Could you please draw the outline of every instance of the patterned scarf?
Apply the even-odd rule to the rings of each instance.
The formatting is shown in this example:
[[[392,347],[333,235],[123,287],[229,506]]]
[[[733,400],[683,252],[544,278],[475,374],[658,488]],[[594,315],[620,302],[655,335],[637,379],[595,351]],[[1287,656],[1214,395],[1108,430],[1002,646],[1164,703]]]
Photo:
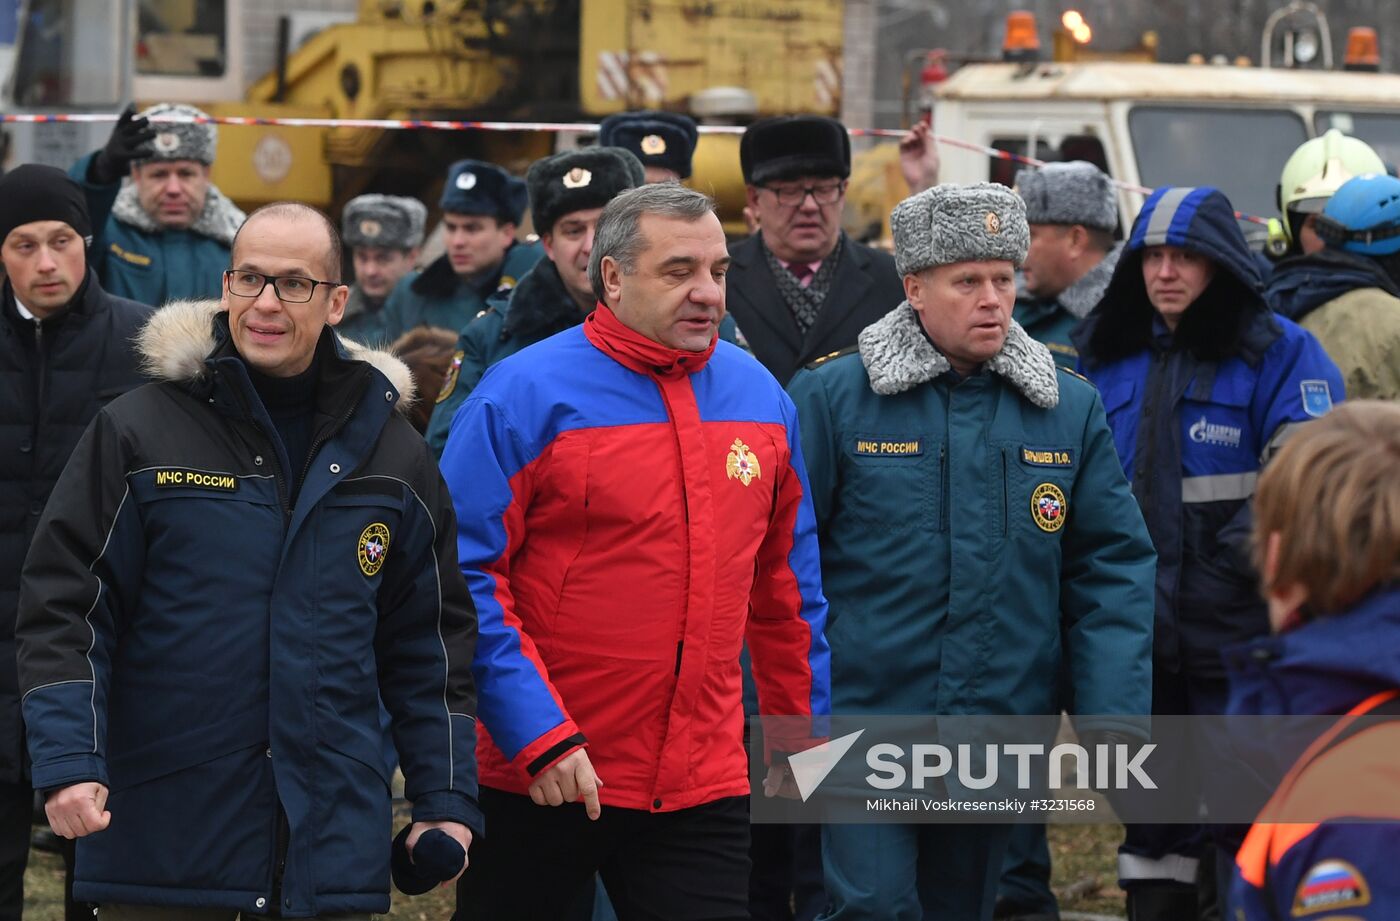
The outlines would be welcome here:
[[[845,234],[841,233],[831,254],[826,257],[808,285],[804,288],[800,282],[764,244],[763,250],[783,301],[792,313],[802,335],[806,334],[816,321],[829,294],[832,282],[844,250]]]

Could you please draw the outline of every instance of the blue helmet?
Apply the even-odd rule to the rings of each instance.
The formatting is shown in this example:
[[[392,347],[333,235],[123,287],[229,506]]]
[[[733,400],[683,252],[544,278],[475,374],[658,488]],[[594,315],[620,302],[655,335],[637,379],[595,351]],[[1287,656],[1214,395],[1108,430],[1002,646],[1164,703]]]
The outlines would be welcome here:
[[[1400,179],[1388,175],[1372,173],[1349,179],[1335,192],[1316,222],[1315,231],[1328,247],[1368,256],[1384,256],[1400,252]]]

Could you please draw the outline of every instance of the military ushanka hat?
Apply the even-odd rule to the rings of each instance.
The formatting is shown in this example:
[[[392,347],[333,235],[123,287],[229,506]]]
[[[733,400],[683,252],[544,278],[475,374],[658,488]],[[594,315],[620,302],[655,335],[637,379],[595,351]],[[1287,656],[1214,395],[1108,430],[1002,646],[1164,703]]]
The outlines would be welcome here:
[[[342,236],[346,245],[353,247],[379,247],[402,250],[409,250],[421,245],[424,236],[427,214],[427,208],[417,199],[379,194],[365,194],[355,198],[346,204],[342,218]]]
[[[452,164],[438,206],[444,211],[458,214],[494,217],[504,223],[519,224],[527,207],[528,196],[525,182],[494,164],[465,158]]]
[[[532,164],[527,174],[532,219],[536,233],[550,233],[556,221],[571,212],[603,207],[620,192],[643,185],[645,181],[644,169],[638,158],[628,151],[617,147],[591,147],[567,151],[543,158]]]
[[[599,146],[623,148],[638,158],[643,165],[672,170],[683,179],[691,176],[693,155],[698,141],[698,131],[695,121],[686,115],[661,111],[647,110],[610,115],[601,123],[598,141]]]
[[[1115,193],[1109,177],[1094,164],[1084,161],[1070,161],[1059,163],[1049,163],[1040,168],[1024,168],[1016,174],[1015,189],[1025,202],[1027,222],[1031,224],[1081,225],[1111,232],[1117,227],[1118,211]]]
[[[804,176],[827,176],[845,179],[849,177],[851,168],[851,150],[848,132],[840,122],[826,116],[800,115],[774,117],[756,121],[747,128],[741,139],[740,154],[742,172],[746,185],[757,185]]]
[[[931,267],[969,261],[1007,260],[1018,266],[1025,260],[1029,244],[1029,233],[1025,205],[1020,196],[1004,185],[983,182],[967,184],[942,184],[907,198],[894,208],[891,218],[897,271],[901,276],[918,272]]]
[[[214,161],[217,144],[217,126],[211,123],[150,121],[150,126],[156,133],[147,146],[149,152],[137,164],[155,161],[192,160],[209,166]],[[149,119],[170,118],[185,119],[208,118],[208,114],[192,105],[161,103],[152,106],[139,113],[136,117]]]

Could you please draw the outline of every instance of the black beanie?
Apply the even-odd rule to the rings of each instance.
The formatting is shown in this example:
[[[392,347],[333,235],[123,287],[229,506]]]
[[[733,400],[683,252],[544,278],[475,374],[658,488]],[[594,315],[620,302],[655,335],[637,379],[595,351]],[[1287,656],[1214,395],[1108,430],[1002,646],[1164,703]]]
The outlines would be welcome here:
[[[92,232],[84,195],[78,184],[64,172],[54,167],[36,164],[23,164],[0,177],[0,244],[19,226],[38,221],[60,221],[66,223],[90,245]]]

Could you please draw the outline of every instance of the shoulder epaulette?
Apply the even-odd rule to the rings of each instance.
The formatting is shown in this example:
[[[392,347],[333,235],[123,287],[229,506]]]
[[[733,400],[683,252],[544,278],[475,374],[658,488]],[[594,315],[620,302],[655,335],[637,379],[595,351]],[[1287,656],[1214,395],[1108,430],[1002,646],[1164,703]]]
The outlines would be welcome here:
[[[1095,384],[1091,380],[1079,373],[1071,369],[1058,365],[1057,364],[1057,369],[1094,387],[1097,389]]]
[[[494,312],[494,307],[489,306],[484,309],[480,311],[475,315],[474,319],[479,319],[489,314]]]
[[[814,369],[835,358],[850,354],[858,351],[858,345],[853,345],[843,349],[831,352],[812,361],[804,366],[808,369]]]

